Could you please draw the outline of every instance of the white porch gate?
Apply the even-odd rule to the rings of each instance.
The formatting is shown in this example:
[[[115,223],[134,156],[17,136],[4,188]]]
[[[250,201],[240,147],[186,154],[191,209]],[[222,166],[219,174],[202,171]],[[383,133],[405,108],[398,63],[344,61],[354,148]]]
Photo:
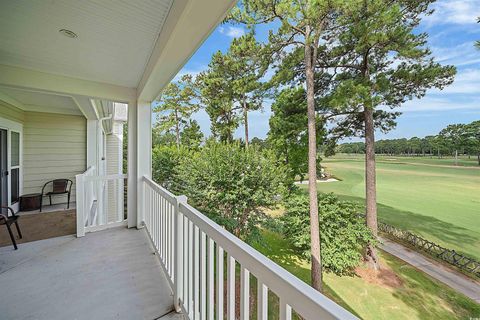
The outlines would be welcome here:
[[[106,175],[100,176],[96,175],[95,167],[92,166],[85,172],[76,176],[76,217],[77,237],[83,236],[88,232],[98,231],[108,228],[127,224],[124,213],[124,182],[127,178],[127,175],[123,174]]]

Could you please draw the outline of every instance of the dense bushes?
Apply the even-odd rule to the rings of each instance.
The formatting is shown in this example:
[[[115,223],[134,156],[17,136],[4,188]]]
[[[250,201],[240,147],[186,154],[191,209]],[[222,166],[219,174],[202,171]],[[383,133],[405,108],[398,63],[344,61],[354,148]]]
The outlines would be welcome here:
[[[239,144],[227,144],[212,142],[195,151],[175,146],[156,146],[153,151],[153,177],[155,181],[176,193],[187,195],[191,204],[237,236],[245,240],[253,240],[258,238],[258,228],[264,217],[263,210],[274,207],[281,201],[285,203],[286,211],[281,221],[283,232],[297,250],[307,258],[310,258],[310,230],[309,203],[307,195],[299,191],[291,193],[285,198],[288,187],[285,183],[288,174],[286,166],[270,150],[261,150],[254,146],[245,148]],[[374,238],[359,215],[355,203],[338,200],[333,194],[319,196],[319,214],[323,264],[326,269],[337,274],[348,273],[359,264],[362,257],[362,250],[368,242],[376,243]]]
[[[358,209],[355,203],[340,200],[332,194],[323,195],[319,195],[319,214],[321,241],[321,255],[324,268],[337,274],[345,274],[350,272],[360,263],[362,256],[362,250],[369,241],[375,244],[374,237],[366,226],[364,219],[358,216]],[[290,196],[286,202],[286,214],[282,217],[285,236],[289,239],[294,247],[306,258],[310,258],[310,228],[309,203],[307,195],[298,193]]]
[[[242,239],[248,239],[255,238],[258,234],[258,225],[263,215],[262,210],[276,205],[280,200],[285,189],[286,171],[285,166],[277,160],[274,154],[269,151],[262,151],[253,146],[245,148],[237,144],[209,143],[198,151],[188,151],[174,147],[157,147],[154,151],[154,180],[178,193],[187,195],[190,203],[231,232]]]
[[[157,145],[152,151],[152,172],[153,180],[155,181],[164,187],[174,192],[178,190],[176,175],[177,173],[177,168],[179,165],[181,160],[188,157],[193,152],[183,147],[178,147],[174,145]]]

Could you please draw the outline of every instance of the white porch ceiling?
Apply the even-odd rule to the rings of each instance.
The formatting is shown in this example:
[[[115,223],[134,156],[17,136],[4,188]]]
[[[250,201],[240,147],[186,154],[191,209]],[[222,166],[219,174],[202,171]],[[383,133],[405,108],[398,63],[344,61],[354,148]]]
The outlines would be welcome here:
[[[8,97],[10,102],[13,102],[14,106],[26,111],[31,111],[46,112],[67,114],[82,115],[82,113],[72,97],[41,92],[32,91],[14,88],[4,87],[0,87],[0,101],[2,98]]]
[[[170,10],[173,0],[138,0],[134,1],[122,0],[16,0],[16,1],[0,1],[0,64],[14,66],[81,79],[118,85],[133,88],[137,87],[144,72],[147,63]],[[67,29],[76,33],[79,38],[71,39],[59,33],[59,29]]]

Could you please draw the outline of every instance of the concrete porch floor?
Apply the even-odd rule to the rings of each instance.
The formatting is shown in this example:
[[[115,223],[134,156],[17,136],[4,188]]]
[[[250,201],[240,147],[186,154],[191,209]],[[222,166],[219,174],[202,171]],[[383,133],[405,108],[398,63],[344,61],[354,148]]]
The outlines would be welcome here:
[[[37,241],[24,244],[15,252],[12,247],[0,247],[0,287],[2,291],[0,302],[0,319],[165,319],[184,319],[183,315],[175,313],[173,309],[173,296],[171,288],[151,245],[145,230],[136,230],[121,227],[89,234],[82,238],[66,236]]]

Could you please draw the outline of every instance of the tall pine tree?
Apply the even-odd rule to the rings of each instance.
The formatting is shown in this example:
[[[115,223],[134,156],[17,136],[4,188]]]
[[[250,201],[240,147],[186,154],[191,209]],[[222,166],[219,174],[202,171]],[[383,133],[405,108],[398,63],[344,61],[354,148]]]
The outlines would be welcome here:
[[[323,0],[301,0],[297,1],[283,0],[245,0],[231,13],[231,18],[235,21],[252,26],[258,24],[268,23],[279,24],[278,28],[269,32],[269,43],[271,52],[278,57],[282,57],[291,50],[299,49],[303,51],[304,69],[307,106],[308,155],[309,194],[310,216],[311,226],[310,230],[311,236],[311,272],[312,286],[322,292],[322,279],[321,248],[318,219],[318,200],[316,180],[317,176],[317,146],[316,135],[317,121],[315,106],[315,76],[316,62],[319,54],[318,50],[323,36],[330,23],[333,1]]]
[[[334,94],[333,103],[349,108],[353,111],[344,121],[357,133],[365,138],[366,222],[376,236],[377,232],[376,172],[375,165],[375,124],[382,118],[391,116],[393,121],[397,114],[388,111],[400,106],[405,102],[414,98],[421,99],[425,94],[427,89],[432,88],[442,89],[454,81],[455,70],[454,66],[443,66],[435,62],[428,47],[426,33],[418,33],[415,29],[419,24],[422,17],[431,13],[429,6],[435,0],[351,0],[344,4],[339,15],[337,33],[333,36],[338,39],[333,50],[337,66],[343,70],[338,76],[339,84]],[[374,248],[370,245],[365,256],[374,268],[378,268],[378,259]]]

